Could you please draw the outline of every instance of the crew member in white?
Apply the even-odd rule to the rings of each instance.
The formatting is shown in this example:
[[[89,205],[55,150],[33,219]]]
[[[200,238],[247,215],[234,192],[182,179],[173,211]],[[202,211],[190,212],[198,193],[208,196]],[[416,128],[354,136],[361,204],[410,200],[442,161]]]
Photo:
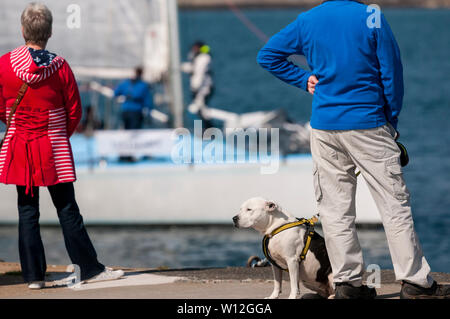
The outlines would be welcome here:
[[[183,72],[190,74],[190,87],[192,94],[192,101],[188,108],[191,113],[201,115],[202,109],[208,106],[208,102],[213,92],[213,81],[211,75],[211,60],[210,47],[203,42],[197,41],[192,46],[188,56],[188,62],[182,63],[181,68]]]

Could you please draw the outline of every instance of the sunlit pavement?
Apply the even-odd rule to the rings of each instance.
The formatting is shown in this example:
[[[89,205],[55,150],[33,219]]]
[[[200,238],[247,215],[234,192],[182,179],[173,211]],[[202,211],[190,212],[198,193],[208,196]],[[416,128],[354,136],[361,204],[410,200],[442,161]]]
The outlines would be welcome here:
[[[270,295],[273,285],[271,267],[259,268],[229,267],[225,268],[191,269],[125,269],[125,276],[120,280],[84,284],[80,286],[67,287],[61,284],[61,279],[71,274],[66,272],[66,266],[49,266],[45,289],[34,291],[28,289],[27,285],[23,283],[20,274],[20,266],[16,263],[0,263],[0,298],[65,299],[100,299],[104,298],[125,299],[151,299],[155,298],[164,299],[261,299]],[[389,299],[399,299],[400,283],[395,281],[392,270],[382,270],[380,288],[377,288],[378,298]],[[439,282],[450,283],[450,274],[438,273],[433,273],[433,277]],[[284,273],[283,292],[279,298],[287,298],[290,288],[287,276]],[[301,296],[312,298],[318,297],[301,285]]]

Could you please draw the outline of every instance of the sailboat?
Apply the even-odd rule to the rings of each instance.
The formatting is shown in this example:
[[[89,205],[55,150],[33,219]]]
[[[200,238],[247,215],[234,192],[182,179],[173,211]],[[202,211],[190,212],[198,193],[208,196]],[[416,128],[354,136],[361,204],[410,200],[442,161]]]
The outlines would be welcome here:
[[[215,145],[214,155],[219,153],[221,141],[206,136],[203,128],[189,136],[190,157],[183,161],[174,160],[174,150],[181,145],[180,132],[184,132],[184,111],[180,67],[180,54],[178,28],[178,10],[176,0],[122,0],[101,2],[90,0],[79,0],[76,7],[69,7],[61,1],[50,0],[46,2],[55,15],[53,36],[49,45],[70,62],[81,87],[89,87],[91,104],[103,105],[102,114],[105,129],[96,131],[88,136],[77,134],[71,138],[77,169],[76,195],[86,224],[117,225],[231,224],[231,218],[237,213],[242,202],[251,197],[258,196],[274,200],[286,210],[299,217],[311,217],[317,213],[313,184],[311,156],[303,150],[309,138],[308,126],[289,122],[280,111],[239,114],[208,108],[205,116],[223,122],[223,153],[233,152],[223,160],[208,160],[203,152]],[[165,94],[156,97],[168,105],[167,112],[153,110],[152,117],[161,123],[170,123],[169,127],[127,131],[117,129],[117,107],[112,98],[111,82],[132,76],[134,66],[143,65],[145,79],[151,82],[162,81]],[[264,162],[259,153],[254,158],[249,148],[229,148],[226,144],[227,128],[239,128],[248,134],[253,129],[257,131],[257,142],[261,141],[260,129],[278,129],[278,140],[282,153],[270,152],[264,155],[275,163]],[[21,44],[19,15],[29,1],[6,0],[7,13],[0,39],[1,52],[6,52]],[[357,224],[376,225],[382,223],[363,177],[359,179],[356,202],[358,213]],[[16,192],[14,187],[0,184],[0,223],[17,223]],[[41,190],[41,224],[54,224],[58,221],[48,193]],[[121,163],[116,160],[121,155],[131,155],[148,159],[132,163]],[[80,28],[68,28],[68,21],[75,19],[77,11],[81,17]],[[263,168],[270,164],[276,165],[274,173],[263,173]],[[275,141],[271,135],[270,146]]]

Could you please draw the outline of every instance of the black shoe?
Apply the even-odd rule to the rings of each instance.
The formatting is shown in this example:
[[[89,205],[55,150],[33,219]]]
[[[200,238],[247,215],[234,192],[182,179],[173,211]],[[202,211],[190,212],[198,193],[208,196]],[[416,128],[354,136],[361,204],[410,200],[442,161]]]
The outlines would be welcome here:
[[[450,285],[443,285],[437,284],[435,280],[430,288],[426,288],[410,283],[403,281],[402,286],[400,293],[400,299],[450,299]]]
[[[344,283],[336,283],[335,299],[373,299],[377,296],[375,288],[370,288],[365,285],[359,287],[355,287],[348,283],[342,282]]]

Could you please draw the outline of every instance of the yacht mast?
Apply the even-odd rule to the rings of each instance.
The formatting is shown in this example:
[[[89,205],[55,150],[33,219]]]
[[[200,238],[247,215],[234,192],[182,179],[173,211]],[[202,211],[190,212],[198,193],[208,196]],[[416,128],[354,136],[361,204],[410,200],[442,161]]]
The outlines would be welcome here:
[[[173,124],[174,128],[183,127],[183,99],[180,62],[180,58],[178,18],[178,13],[177,0],[167,0],[168,17],[169,37],[170,44],[169,49],[170,62],[169,67],[169,82],[171,101],[171,105],[174,118]]]

